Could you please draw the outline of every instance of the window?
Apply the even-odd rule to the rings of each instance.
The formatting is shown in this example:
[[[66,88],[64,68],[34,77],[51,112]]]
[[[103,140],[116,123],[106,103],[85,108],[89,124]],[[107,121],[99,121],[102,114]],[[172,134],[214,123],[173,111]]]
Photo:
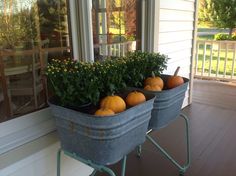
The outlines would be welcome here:
[[[48,93],[46,81],[43,75],[45,66],[53,58],[67,58],[71,56],[70,41],[68,26],[68,10],[66,0],[2,0],[0,3],[0,122],[6,121],[15,117],[44,108],[46,105]]]
[[[43,72],[46,65],[53,58],[67,58],[71,56],[73,46],[73,58],[88,61],[92,61],[102,59],[108,56],[123,56],[128,51],[140,49],[141,45],[141,32],[142,34],[142,42],[145,41],[143,34],[144,31],[140,21],[144,19],[145,0],[93,0],[89,1],[85,0],[80,1],[76,0],[1,0],[0,3],[0,154],[8,151],[14,148],[48,133],[55,130],[55,122],[50,113],[49,108],[45,108],[48,94]],[[70,14],[70,19],[67,14]]]
[[[103,59],[107,56],[123,56],[129,51],[140,49],[141,27],[141,0],[92,0],[92,18],[93,32],[94,50],[94,54],[95,60]]]

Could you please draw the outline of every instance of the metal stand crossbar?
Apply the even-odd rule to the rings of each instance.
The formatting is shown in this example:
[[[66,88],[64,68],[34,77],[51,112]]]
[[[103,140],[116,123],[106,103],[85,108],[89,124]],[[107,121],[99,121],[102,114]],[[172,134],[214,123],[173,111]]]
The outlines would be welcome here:
[[[186,163],[182,166],[172,157],[168,154],[166,150],[161,147],[148,133],[150,133],[150,131],[148,132],[147,133],[146,137],[164,156],[172,162],[175,166],[179,168],[179,171],[180,175],[184,175],[184,174],[189,167],[190,165],[190,158],[191,158],[190,154],[190,150],[189,133],[189,124],[187,116],[181,113],[180,116],[181,117],[185,120],[186,130],[186,134],[185,136],[187,148],[187,158]],[[141,144],[137,149],[137,154],[140,158],[141,154],[141,149],[142,151]]]
[[[66,155],[75,159],[82,162],[83,163],[95,169],[94,170],[90,175],[91,176],[96,176],[94,175],[98,172],[96,171],[105,172],[111,176],[116,176],[114,172],[110,169],[107,167],[103,165],[99,165],[92,162],[92,161],[81,158],[81,157],[74,153],[69,152],[65,150],[59,149],[57,155],[57,176],[60,176],[60,171],[61,155],[61,151],[63,151],[65,155]],[[124,156],[122,163],[122,171],[121,176],[125,176],[126,162],[126,156]]]

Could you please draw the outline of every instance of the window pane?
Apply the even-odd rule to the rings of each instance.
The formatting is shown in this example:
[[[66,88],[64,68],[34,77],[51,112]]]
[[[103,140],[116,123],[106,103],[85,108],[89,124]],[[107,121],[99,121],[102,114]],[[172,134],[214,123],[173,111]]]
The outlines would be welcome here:
[[[70,45],[68,28],[67,5],[66,0],[5,0],[0,2],[0,76],[1,80],[0,93],[0,122],[40,109],[46,106],[47,94],[48,96],[46,81],[43,75],[44,69],[51,58],[66,58],[70,57]]]
[[[141,21],[140,14],[141,14],[140,7],[141,3],[140,0],[93,0],[92,16],[93,20],[93,34],[94,44],[95,60],[103,59],[109,56],[121,56],[128,52],[133,50],[140,49],[140,19]]]

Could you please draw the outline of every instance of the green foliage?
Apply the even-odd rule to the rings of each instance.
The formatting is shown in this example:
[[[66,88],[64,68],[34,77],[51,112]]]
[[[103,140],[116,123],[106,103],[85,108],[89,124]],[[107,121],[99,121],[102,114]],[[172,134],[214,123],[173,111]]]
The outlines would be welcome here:
[[[216,25],[217,27],[222,28],[227,28],[234,29],[232,28],[236,27],[236,19],[235,21],[236,13],[236,0],[211,0],[212,10],[213,11],[212,15],[212,19]]]
[[[50,41],[50,45],[54,46],[58,44],[59,36],[65,40],[65,36],[68,34],[67,25],[67,21],[66,17],[67,15],[66,0],[42,0],[38,1],[26,0],[13,0],[9,1],[0,2],[0,46],[4,48],[14,49],[15,47],[20,48],[26,49],[30,45],[32,48],[33,43],[38,40],[47,38],[51,40],[54,39],[54,41]]]
[[[219,34],[215,34],[214,39],[217,40],[236,40],[236,35],[235,34],[231,36],[229,34],[221,33],[217,33]]]
[[[215,26],[219,28],[229,28],[230,30],[229,35],[233,36],[232,35],[232,31],[236,26],[236,19],[235,21],[236,13],[236,0],[200,0],[199,5],[199,24],[207,23],[211,23]]]
[[[152,53],[137,51],[128,54],[126,58],[123,59],[126,61],[127,69],[127,74],[123,76],[128,87],[141,87],[143,84],[144,80],[148,77],[152,76],[152,72],[153,73],[157,76],[159,76],[163,71],[163,70],[167,68],[167,60],[168,60],[167,56],[163,55],[159,53]]]
[[[217,33],[219,34],[215,34],[214,39],[217,40],[229,40],[229,35],[224,33]]]
[[[69,35],[68,34],[67,25],[67,11],[66,0],[42,0],[37,2],[39,12],[40,16],[39,18],[41,35],[42,39],[47,38],[50,40],[50,46],[54,47],[59,45],[58,44],[58,40],[65,40],[65,36]]]
[[[46,72],[50,84],[52,89],[56,96],[60,99],[61,105],[67,105],[78,106],[90,102],[96,105],[101,97],[113,94],[118,93],[122,90],[128,86],[131,87],[141,87],[143,83],[146,78],[152,76],[153,72],[156,75],[160,75],[163,70],[166,69],[167,57],[158,53],[151,53],[136,51],[136,52],[127,54],[127,57],[114,58],[110,58],[102,62],[88,63],[78,61],[66,60],[62,61],[58,60],[53,60],[48,66]]]
[[[126,84],[124,79],[123,78],[127,73],[127,67],[123,59],[119,58],[109,58],[104,61],[100,62],[93,63],[96,71],[96,75],[100,81],[100,94],[103,96],[110,95],[116,93],[117,93],[126,87]]]
[[[142,87],[144,80],[148,77],[152,76],[152,72],[156,75],[160,75],[163,71],[163,70],[167,68],[166,63],[167,65],[167,56],[156,53],[152,53],[137,51],[128,53],[126,57],[115,58],[111,59],[111,58],[104,61],[95,63],[96,73],[100,80],[102,86],[100,91],[103,96],[112,94],[117,93],[128,86],[129,87]]]
[[[236,26],[236,19],[235,21],[236,13],[236,0],[202,0],[200,1],[199,10],[199,21],[207,21],[213,23],[216,27],[221,28],[229,28],[230,30],[229,35],[232,35],[232,31]]]
[[[213,26],[211,18],[212,11],[211,0],[201,0],[199,1],[198,16],[198,25],[201,26],[207,27],[212,26]]]
[[[16,47],[22,47],[22,48],[26,47],[27,43],[22,44],[21,41],[24,41],[33,42],[28,40],[30,39],[34,40],[35,39],[37,35],[36,31],[35,20],[36,11],[33,5],[31,9],[25,8],[21,9],[17,7],[17,2],[13,0],[13,6],[14,12],[8,14],[0,13],[0,44],[3,48],[7,48],[12,49]]]
[[[62,61],[54,59],[47,67],[46,74],[52,89],[56,97],[59,98],[61,105],[78,106],[91,102],[95,104],[99,101],[100,93],[99,91],[100,87],[100,83],[97,76],[96,77],[94,65],[90,63],[78,62],[71,60],[64,60]]]
[[[232,40],[236,40],[236,34],[234,33],[231,38]]]

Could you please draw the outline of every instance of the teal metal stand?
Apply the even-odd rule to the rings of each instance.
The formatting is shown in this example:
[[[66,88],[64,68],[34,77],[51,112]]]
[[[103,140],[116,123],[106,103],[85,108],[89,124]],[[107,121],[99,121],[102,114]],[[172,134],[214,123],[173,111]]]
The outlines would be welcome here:
[[[116,176],[114,172],[112,170],[105,166],[96,164],[89,160],[84,159],[74,153],[69,152],[61,149],[59,149],[57,153],[57,176],[60,176],[60,171],[61,155],[61,151],[63,151],[65,155],[66,155],[75,159],[95,169],[94,170],[90,175],[91,176],[96,176],[94,175],[98,172],[97,171],[101,172],[105,172],[111,176]],[[126,162],[126,156],[124,156],[122,163],[122,171],[121,176],[125,176]]]
[[[185,120],[186,130],[186,134],[185,136],[187,148],[187,156],[186,163],[182,166],[172,157],[168,154],[166,150],[161,147],[149,134],[148,135],[149,131],[146,136],[147,138],[167,159],[169,159],[177,168],[178,166],[180,175],[184,175],[184,174],[189,167],[190,165],[190,158],[191,158],[190,154],[190,150],[189,133],[189,122],[187,116],[181,113],[180,116],[181,117]],[[137,154],[139,158],[141,155],[141,144],[137,149]]]

